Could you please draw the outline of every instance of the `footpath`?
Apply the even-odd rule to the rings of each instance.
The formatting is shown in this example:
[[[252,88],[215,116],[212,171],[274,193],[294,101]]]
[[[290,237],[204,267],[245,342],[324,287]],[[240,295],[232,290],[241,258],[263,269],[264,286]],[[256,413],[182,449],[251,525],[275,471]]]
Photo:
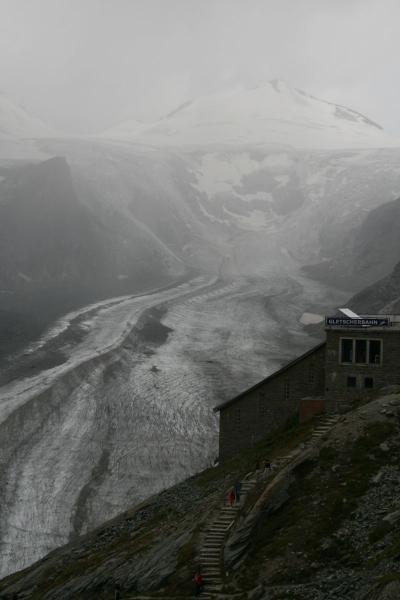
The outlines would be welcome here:
[[[246,507],[246,514],[259,509],[268,499],[278,485],[287,477],[291,470],[313,453],[339,419],[339,416],[331,415],[322,418],[313,430],[309,440],[301,444],[287,454],[274,459],[272,467],[263,471],[256,470],[247,474],[240,483],[241,485],[240,500],[231,506],[228,498],[229,492],[227,491],[219,511],[205,527],[198,555],[198,564],[204,579],[204,590],[199,597],[204,600],[215,599],[223,600],[236,597],[235,593],[224,593],[224,587],[226,580],[226,572],[224,560],[224,550],[230,534],[238,520],[239,515],[243,516],[244,507],[249,496],[257,484],[264,480],[266,485],[250,507]],[[192,599],[195,595],[187,596],[162,596],[158,593],[153,595],[141,594],[125,597],[129,600],[152,600],[164,598],[171,600],[181,600]],[[243,593],[236,595],[243,597]]]

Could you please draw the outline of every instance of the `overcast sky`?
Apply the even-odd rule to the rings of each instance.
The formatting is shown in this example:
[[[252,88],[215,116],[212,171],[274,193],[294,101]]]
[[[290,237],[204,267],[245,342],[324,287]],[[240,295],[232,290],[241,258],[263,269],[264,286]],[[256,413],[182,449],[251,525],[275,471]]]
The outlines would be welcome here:
[[[381,124],[391,133],[400,134],[400,113],[398,109],[400,93],[399,61],[400,51],[400,0],[0,0],[0,90],[54,127],[72,132],[95,132],[129,118],[149,120],[164,114],[189,98],[238,85],[250,86],[274,78],[284,79],[288,84],[328,100],[349,106],[364,113]]]

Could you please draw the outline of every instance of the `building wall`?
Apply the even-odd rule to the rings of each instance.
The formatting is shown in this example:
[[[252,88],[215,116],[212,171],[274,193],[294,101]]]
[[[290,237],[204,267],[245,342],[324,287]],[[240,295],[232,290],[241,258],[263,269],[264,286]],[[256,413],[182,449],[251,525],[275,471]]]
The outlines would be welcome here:
[[[305,398],[300,401],[299,406],[299,418],[300,424],[312,418],[317,415],[320,415],[324,413],[326,408],[326,403],[324,398]]]
[[[328,407],[334,410],[345,410],[351,407],[352,402],[358,399],[376,395],[380,388],[394,384],[400,384],[400,330],[370,330],[366,331],[341,329],[343,330],[327,330],[326,359],[326,386],[325,395]],[[340,338],[377,339],[382,339],[382,360],[380,365],[346,365],[340,364]],[[347,385],[348,376],[357,377],[357,387],[351,389]],[[373,377],[374,387],[370,389],[365,389],[365,377]]]
[[[220,410],[220,425],[219,448],[220,460],[223,460],[246,448],[250,447],[271,433],[298,412],[300,399],[306,397],[323,395],[325,386],[325,347],[324,345],[280,373],[269,378],[255,389],[250,390],[227,407]]]

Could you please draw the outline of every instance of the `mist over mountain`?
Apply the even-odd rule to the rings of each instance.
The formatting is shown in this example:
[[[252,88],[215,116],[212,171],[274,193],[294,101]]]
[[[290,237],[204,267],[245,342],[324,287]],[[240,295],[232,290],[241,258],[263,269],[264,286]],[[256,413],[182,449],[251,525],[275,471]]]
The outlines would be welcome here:
[[[385,203],[367,213],[360,223],[354,223],[347,231],[343,229],[337,239],[332,239],[322,246],[321,255],[325,254],[323,262],[306,266],[305,272],[332,284],[353,289],[359,289],[373,282],[380,280],[385,275],[389,274],[400,258],[400,239],[399,235],[400,219],[400,198]]]
[[[12,101],[4,94],[0,94],[0,141],[3,138],[17,138],[21,139],[28,138],[37,138],[46,137],[50,135],[54,135],[54,131],[38,118],[33,116],[25,109]]]
[[[136,142],[165,146],[254,145],[268,147],[268,145],[308,149],[312,148],[329,149],[360,148],[398,146],[398,142],[383,132],[381,126],[354,110],[322,100],[318,99],[279,80],[272,80],[252,89],[236,89],[198,98],[185,103],[158,121],[150,124],[140,124],[136,121],[128,121],[106,131],[102,136],[112,139],[129,139]]]
[[[64,158],[53,158],[40,164],[12,168],[0,183],[0,310],[0,355],[10,354],[15,345],[28,340],[62,312],[102,298],[119,295],[149,286],[157,286],[183,271],[180,261],[164,248],[160,242],[133,222],[127,224],[120,213],[107,215],[107,220],[100,212],[94,213],[78,198],[69,167]]]
[[[301,267],[340,256],[353,232],[364,231],[367,213],[400,196],[399,146],[374,123],[355,111],[315,99],[278,81],[260,87],[198,98],[153,124],[123,123],[99,136],[36,135],[27,142],[21,132],[13,134],[12,146],[0,142],[0,299],[4,368],[1,374],[0,400],[1,480],[0,507],[2,574],[27,566],[53,548],[111,518],[132,504],[202,469],[216,458],[217,424],[212,406],[245,389],[315,343],[300,321],[304,312],[324,313],[341,304],[349,295],[339,280],[332,285],[308,277]],[[379,253],[389,271],[396,242],[395,227]],[[13,112],[6,104],[1,117],[11,133]],[[358,286],[374,282],[376,268],[370,267]],[[371,216],[378,238],[380,218]],[[364,236],[359,232],[359,248],[363,253]]]

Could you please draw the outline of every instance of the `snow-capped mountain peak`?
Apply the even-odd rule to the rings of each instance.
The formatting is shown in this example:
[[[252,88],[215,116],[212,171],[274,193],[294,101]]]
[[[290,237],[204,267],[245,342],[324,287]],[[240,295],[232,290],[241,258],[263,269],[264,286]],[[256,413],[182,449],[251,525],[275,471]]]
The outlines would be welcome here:
[[[247,145],[282,146],[297,148],[359,148],[399,146],[400,142],[393,139],[383,131],[381,127],[360,113],[346,107],[316,98],[279,80],[272,80],[256,87],[244,89],[234,89],[200,97],[185,103],[162,118],[150,124],[133,127],[131,122],[127,122],[105,132],[102,137],[131,139],[135,141],[165,146]]]

